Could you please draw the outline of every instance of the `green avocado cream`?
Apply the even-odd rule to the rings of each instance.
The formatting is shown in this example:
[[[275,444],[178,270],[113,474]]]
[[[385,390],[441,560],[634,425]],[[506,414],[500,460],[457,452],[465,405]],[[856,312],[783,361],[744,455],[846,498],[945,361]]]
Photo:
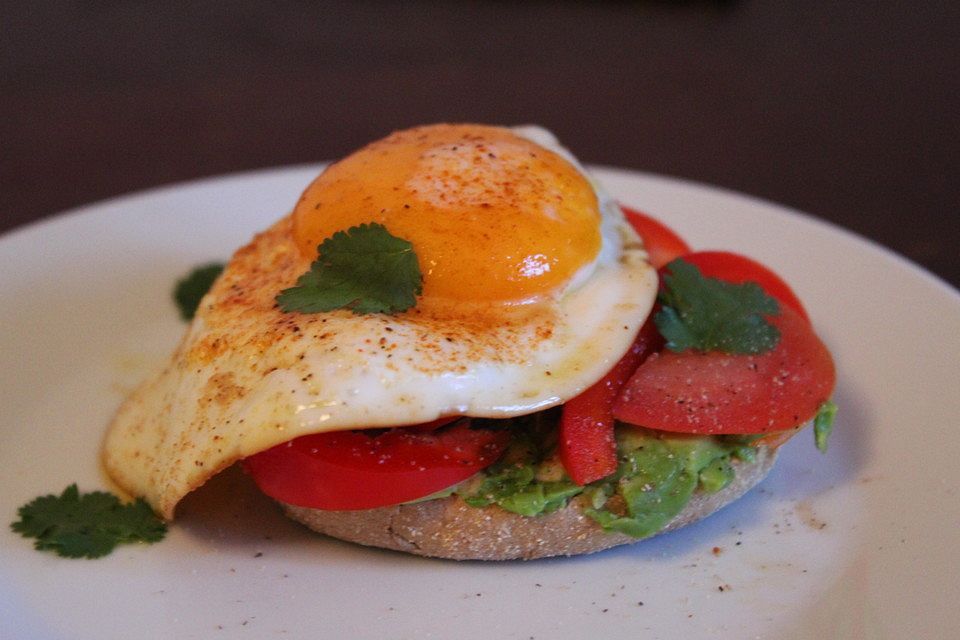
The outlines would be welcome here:
[[[656,533],[684,508],[695,491],[716,492],[727,486],[736,475],[731,459],[752,460],[756,454],[748,438],[667,434],[621,424],[615,428],[619,465],[615,474],[586,486],[578,486],[567,476],[555,452],[555,428],[552,434],[541,425],[519,431],[502,459],[455,490],[467,504],[477,507],[496,505],[506,510],[526,516],[545,514],[565,506],[572,497],[583,494],[590,506],[584,512],[606,529],[641,538]]]

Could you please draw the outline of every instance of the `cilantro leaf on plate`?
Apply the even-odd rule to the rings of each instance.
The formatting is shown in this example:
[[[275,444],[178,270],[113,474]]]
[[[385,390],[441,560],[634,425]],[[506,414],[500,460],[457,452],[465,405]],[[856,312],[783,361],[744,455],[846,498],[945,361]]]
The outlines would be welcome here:
[[[284,312],[314,313],[347,308],[358,314],[400,312],[413,307],[422,289],[422,276],[412,244],[406,240],[392,236],[382,224],[370,223],[352,227],[345,231],[337,231],[318,246],[318,258],[311,265],[310,270],[300,277],[295,286],[283,291],[275,298]]]
[[[758,354],[772,349],[779,343],[780,331],[765,319],[764,315],[777,315],[780,311],[777,300],[766,294],[758,284],[751,282],[736,284],[704,276],[696,266],[678,258],[667,265],[663,280],[665,286],[658,298],[663,307],[654,317],[655,324],[667,342],[667,348],[673,351],[682,351],[690,349],[735,353]]]
[[[126,504],[121,503],[115,495],[100,491],[81,494],[73,483],[59,495],[42,496],[19,508],[18,513],[20,519],[12,524],[11,528],[25,537],[36,538],[34,545],[37,550],[51,550],[64,557],[77,558],[95,558],[109,554],[117,544],[132,542],[157,542],[166,534],[166,526],[142,499]]]
[[[179,310],[182,319],[186,321],[192,320],[203,297],[209,290],[224,268],[223,263],[211,263],[191,270],[192,272],[178,281],[174,293],[174,298]]]

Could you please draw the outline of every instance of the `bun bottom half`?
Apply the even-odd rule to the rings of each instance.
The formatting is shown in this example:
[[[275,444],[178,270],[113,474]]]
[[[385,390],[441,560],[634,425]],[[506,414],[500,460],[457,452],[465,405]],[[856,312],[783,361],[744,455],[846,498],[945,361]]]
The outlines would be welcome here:
[[[495,506],[480,508],[469,506],[457,495],[446,498],[360,511],[326,511],[280,503],[288,516],[317,532],[346,541],[425,556],[458,560],[499,560],[532,559],[585,554],[636,542],[640,539],[618,533],[608,533],[582,512],[587,502],[581,495],[573,498],[566,507],[546,515],[528,517],[512,513]],[[655,535],[676,529],[704,518],[739,498],[766,477],[775,462],[776,450],[759,447],[754,462],[735,462],[736,476],[729,485],[715,494],[697,490],[685,508]]]

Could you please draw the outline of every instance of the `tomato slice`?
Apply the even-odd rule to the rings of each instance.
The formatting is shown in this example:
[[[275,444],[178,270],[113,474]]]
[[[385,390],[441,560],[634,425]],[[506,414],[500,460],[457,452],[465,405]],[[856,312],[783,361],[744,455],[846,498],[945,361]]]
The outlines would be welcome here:
[[[792,306],[782,305],[780,314],[767,319],[781,331],[780,341],[773,350],[758,355],[689,351],[677,353],[665,351],[651,355],[627,382],[614,405],[614,416],[618,419],[636,425],[665,431],[704,434],[742,434],[765,433],[790,429],[813,418],[821,404],[830,398],[836,378],[832,357],[806,320]]]
[[[582,486],[600,479],[615,472],[617,465],[614,429],[613,403],[622,387],[645,358],[664,343],[651,319],[642,327],[630,349],[603,378],[580,394],[564,404],[560,420],[558,452],[568,474],[575,483]]]
[[[430,422],[402,427],[406,429],[423,432],[428,432],[436,430],[460,418],[460,416],[455,415],[451,416],[442,417]]]
[[[805,320],[809,323],[809,318],[802,304],[791,288],[775,273],[760,263],[740,254],[723,251],[698,251],[682,256],[684,260],[698,267],[704,275],[737,284],[750,281],[755,282],[761,286],[767,294],[775,298],[781,303],[794,309]]]
[[[675,259],[688,253],[692,250],[683,239],[671,229],[658,220],[642,212],[620,205],[627,220],[642,239],[649,256],[651,264],[658,269]]]
[[[271,497],[289,504],[325,510],[362,510],[397,504],[427,496],[464,480],[495,461],[504,451],[511,435],[506,431],[471,428],[469,419],[462,419],[451,425],[431,431],[402,428],[379,430],[344,431],[303,436],[247,458],[244,465],[261,490]]]

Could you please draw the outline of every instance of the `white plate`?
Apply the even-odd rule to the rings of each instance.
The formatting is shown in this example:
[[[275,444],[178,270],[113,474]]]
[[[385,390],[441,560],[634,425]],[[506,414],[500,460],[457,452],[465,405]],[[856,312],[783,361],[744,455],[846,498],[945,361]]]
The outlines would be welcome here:
[[[821,456],[806,433],[789,443],[771,477],[745,498],[700,524],[641,544],[586,557],[521,563],[452,563],[368,549],[318,537],[285,520],[236,473],[229,472],[187,499],[166,541],[154,546],[123,546],[110,557],[94,561],[67,560],[35,551],[4,524],[0,537],[0,638],[478,638],[960,638],[960,500],[955,483],[960,452],[960,295],[903,259],[842,230],[756,199],[676,180],[608,169],[596,173],[617,196],[664,219],[698,248],[729,248],[764,260],[794,285],[835,356],[840,375],[836,399],[840,409],[829,453]],[[221,259],[291,207],[317,167],[261,172],[191,183],[105,202],[15,232],[0,239],[0,363],[3,379],[0,401],[0,518],[12,523],[18,505],[77,481],[84,491],[108,486],[96,463],[101,433],[124,393],[167,355],[183,328],[169,299],[173,281],[199,262]]]

